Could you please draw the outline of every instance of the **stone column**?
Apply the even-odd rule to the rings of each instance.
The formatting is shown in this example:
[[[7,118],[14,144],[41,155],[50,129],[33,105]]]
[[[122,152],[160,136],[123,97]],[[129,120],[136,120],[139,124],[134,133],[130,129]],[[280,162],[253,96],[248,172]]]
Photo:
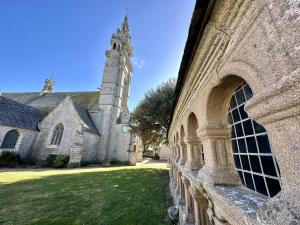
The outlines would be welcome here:
[[[194,204],[194,211],[195,225],[210,225],[207,213],[208,205],[208,201],[194,186],[190,186],[190,192],[192,196]]]
[[[171,148],[172,150],[172,157],[171,157],[173,162],[176,161],[177,155],[177,150],[175,144],[172,144]]]
[[[180,165],[184,165],[187,159],[186,152],[186,145],[183,141],[179,141],[178,143],[180,151],[180,158],[178,162]]]
[[[178,143],[179,142],[175,143],[175,147],[176,155],[175,162],[179,162],[179,161],[181,157],[180,147]]]
[[[180,179],[182,173],[177,169],[176,178],[176,183],[175,194],[179,196],[180,195],[180,191],[181,185],[180,187],[181,183],[181,179],[180,181],[181,177]]]
[[[185,195],[185,201],[186,217],[186,222],[193,222],[193,208],[192,206],[193,202],[191,202],[190,193],[189,191],[190,183],[189,179],[187,177],[183,177],[182,180],[184,185]]]
[[[232,161],[231,161],[227,154],[232,154],[228,149],[230,145],[230,129],[222,128],[217,128],[206,126],[197,129],[197,135],[202,142],[205,159],[205,165],[199,171],[198,176],[203,183],[220,184],[236,185],[240,184],[239,178]]]
[[[185,167],[188,169],[193,170],[197,170],[201,168],[204,164],[204,162],[202,161],[200,145],[201,145],[201,143],[198,138],[197,136],[188,136],[184,138],[184,141],[187,147],[187,160],[185,164]]]

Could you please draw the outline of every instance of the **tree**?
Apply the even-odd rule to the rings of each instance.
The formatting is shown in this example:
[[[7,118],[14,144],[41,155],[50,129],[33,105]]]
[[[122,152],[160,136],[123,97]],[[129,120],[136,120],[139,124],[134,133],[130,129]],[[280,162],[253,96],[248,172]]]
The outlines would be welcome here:
[[[132,121],[133,121],[131,125],[133,133],[137,134],[141,139],[144,145],[144,152],[150,145],[157,149],[160,144],[166,140],[166,136],[171,117],[171,113],[175,90],[176,80],[173,78],[165,82],[154,89],[151,89],[147,91],[143,99],[137,106],[132,114]]]

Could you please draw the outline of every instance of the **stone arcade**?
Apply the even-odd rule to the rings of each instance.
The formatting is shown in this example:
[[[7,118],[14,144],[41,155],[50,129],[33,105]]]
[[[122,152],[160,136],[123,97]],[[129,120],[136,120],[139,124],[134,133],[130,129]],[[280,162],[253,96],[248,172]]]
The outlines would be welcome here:
[[[300,26],[299,1],[285,0],[215,0],[197,0],[191,23],[187,42],[179,73],[172,121],[168,133],[168,137],[172,153],[170,176],[170,188],[174,201],[179,210],[179,224],[214,225],[241,225],[245,224],[293,225],[300,224],[300,114],[300,72],[299,68],[300,44],[299,30]]]
[[[70,155],[70,162],[76,163],[85,162],[105,162],[118,161],[134,163],[135,153],[131,152],[132,137],[128,129],[129,119],[128,102],[132,70],[131,58],[133,50],[131,46],[131,38],[129,32],[128,19],[126,15],[120,29],[117,29],[116,33],[112,35],[111,42],[111,49],[106,52],[106,60],[101,87],[101,91],[83,92],[61,92],[55,93],[51,91],[54,83],[52,79],[46,80],[45,85],[41,93],[3,93],[0,99],[0,151],[8,150],[18,151],[22,158],[31,157],[36,160],[45,160],[49,154],[59,154]]]

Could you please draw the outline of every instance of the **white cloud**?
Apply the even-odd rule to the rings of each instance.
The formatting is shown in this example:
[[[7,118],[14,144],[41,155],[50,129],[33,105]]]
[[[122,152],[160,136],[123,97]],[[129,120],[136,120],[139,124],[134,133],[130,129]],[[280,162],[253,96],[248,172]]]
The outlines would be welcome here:
[[[141,59],[137,57],[133,57],[132,60],[133,65],[138,68],[141,69],[143,68],[145,63],[146,63],[146,60],[145,59]]]

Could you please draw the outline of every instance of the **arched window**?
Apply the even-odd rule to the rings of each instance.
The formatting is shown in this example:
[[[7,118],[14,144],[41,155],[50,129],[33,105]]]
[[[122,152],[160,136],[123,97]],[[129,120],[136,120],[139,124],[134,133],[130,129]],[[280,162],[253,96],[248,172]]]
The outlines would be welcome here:
[[[250,119],[244,109],[245,104],[253,95],[252,91],[247,84],[244,84],[237,88],[231,99],[230,104],[228,118],[231,128],[231,138],[233,154],[235,165],[241,180],[245,186],[255,191],[267,196],[272,197],[278,193],[281,189],[280,172],[277,163],[270,146],[266,130],[260,125],[253,120]]]
[[[55,145],[58,146],[60,145],[63,134],[64,128],[62,124],[58,124],[54,129],[52,134],[51,145]]]
[[[9,130],[11,131],[7,132],[1,145],[1,148],[15,148],[19,135],[18,131],[16,130]]]

